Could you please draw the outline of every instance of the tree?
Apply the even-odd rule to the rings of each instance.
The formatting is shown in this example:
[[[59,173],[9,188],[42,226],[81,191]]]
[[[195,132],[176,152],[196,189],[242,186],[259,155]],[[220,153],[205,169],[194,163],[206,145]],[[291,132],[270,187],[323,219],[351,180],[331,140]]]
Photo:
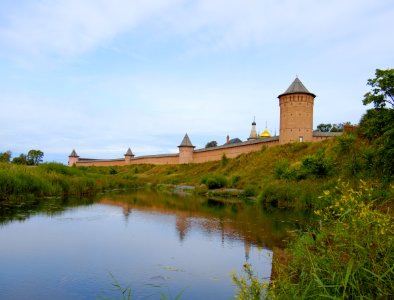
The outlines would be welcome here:
[[[22,165],[26,165],[27,163],[27,158],[25,154],[20,154],[20,156],[18,157],[14,157],[12,161],[12,163]]]
[[[368,80],[368,84],[373,88],[372,91],[364,95],[363,104],[373,103],[375,108],[368,110],[366,114],[361,118],[359,129],[359,133],[370,141],[373,147],[373,151],[370,155],[372,164],[377,173],[384,179],[391,180],[394,176],[394,98],[394,69],[384,70],[376,69],[376,78]],[[386,104],[391,104],[391,108],[386,108]]]
[[[390,69],[384,70],[376,69],[375,78],[367,80],[367,85],[371,86],[372,90],[364,95],[363,105],[373,103],[375,108],[384,108],[387,104],[391,104],[392,107],[394,107],[394,69]]]
[[[332,126],[332,124],[326,124],[322,123],[318,125],[317,126],[317,131],[324,132],[329,132],[331,130]]]
[[[42,151],[38,150],[30,150],[27,155],[27,164],[32,165],[37,165],[43,161],[43,158],[44,154]]]
[[[0,152],[0,162],[10,162],[11,156],[11,151],[7,150],[9,151],[5,151],[4,153]]]
[[[206,148],[217,147],[218,146],[216,141],[211,141],[207,143],[205,147]]]
[[[350,122],[348,122],[344,123],[332,124],[332,128],[331,128],[330,132],[343,132],[344,126],[349,124],[350,126]]]

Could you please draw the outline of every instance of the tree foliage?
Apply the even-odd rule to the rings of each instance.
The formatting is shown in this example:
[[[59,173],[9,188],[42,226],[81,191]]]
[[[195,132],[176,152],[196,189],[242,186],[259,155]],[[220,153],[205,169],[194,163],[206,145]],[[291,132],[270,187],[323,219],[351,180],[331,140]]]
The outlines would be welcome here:
[[[43,161],[43,158],[44,154],[42,151],[38,150],[30,150],[27,155],[27,163],[30,165],[37,165]]]
[[[368,80],[368,84],[373,88],[372,91],[364,95],[363,105],[371,103],[376,107],[367,111],[360,121],[359,133],[364,137],[370,141],[373,147],[373,151],[370,155],[370,159],[374,165],[375,169],[380,175],[389,180],[394,176],[394,108],[393,110],[394,103],[393,99],[394,93],[394,69],[384,70],[376,69],[376,78]],[[385,104],[391,104],[392,108],[387,108]]]
[[[382,108],[386,107],[386,104],[390,104],[393,109],[394,105],[394,69],[390,69],[384,70],[376,69],[375,78],[371,79],[368,79],[367,85],[371,86],[372,90],[364,95],[363,105],[371,104],[372,102],[375,108]]]
[[[322,132],[329,132],[331,130],[332,126],[332,124],[328,124],[320,123],[322,124],[317,125],[317,131]]]
[[[326,123],[322,123],[318,125],[317,126],[317,131],[320,132],[343,132],[345,124],[346,125],[350,125],[350,122],[343,122],[341,123],[333,124],[329,123],[325,124]]]
[[[205,146],[205,148],[217,147],[218,145],[216,141],[212,141],[208,142]]]
[[[11,151],[7,150],[9,151],[1,152],[0,153],[0,162],[10,162],[11,156]]]
[[[22,165],[27,165],[27,160],[26,155],[22,153],[22,154],[19,155],[19,157],[14,157],[12,161],[12,163]]]

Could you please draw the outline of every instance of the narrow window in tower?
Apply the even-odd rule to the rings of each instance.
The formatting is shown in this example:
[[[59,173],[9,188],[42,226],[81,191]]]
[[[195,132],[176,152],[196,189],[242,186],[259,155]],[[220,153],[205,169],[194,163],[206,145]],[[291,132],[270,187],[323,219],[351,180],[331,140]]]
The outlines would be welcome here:
[[[303,136],[299,136],[299,142],[303,142]]]

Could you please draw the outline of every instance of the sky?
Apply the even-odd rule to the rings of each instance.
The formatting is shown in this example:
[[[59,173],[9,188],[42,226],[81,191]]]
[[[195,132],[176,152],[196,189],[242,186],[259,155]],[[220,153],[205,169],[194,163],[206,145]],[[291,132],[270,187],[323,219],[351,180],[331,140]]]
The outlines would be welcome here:
[[[305,0],[48,0],[0,0],[0,152],[10,150],[15,157],[34,148],[44,152],[44,160],[66,163],[69,155],[74,148],[80,157],[101,158],[121,158],[129,146],[136,156],[165,153],[177,153],[179,144],[186,132],[196,148],[203,148],[207,142],[214,140],[221,144],[225,143],[226,136],[247,140],[254,116],[260,133],[267,126],[272,135],[279,132],[279,105],[277,96],[285,91],[297,75],[309,91],[317,95],[314,108],[314,124],[349,122],[356,125],[368,107],[362,105],[363,95],[369,91],[367,80],[374,77],[375,69],[394,68],[394,32],[392,28],[394,17],[394,0],[329,0],[325,1]]]

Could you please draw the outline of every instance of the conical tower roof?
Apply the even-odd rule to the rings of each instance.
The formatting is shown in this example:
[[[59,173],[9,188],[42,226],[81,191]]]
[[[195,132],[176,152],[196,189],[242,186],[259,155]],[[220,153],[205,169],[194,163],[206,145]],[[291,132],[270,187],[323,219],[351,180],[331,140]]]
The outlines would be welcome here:
[[[125,154],[125,156],[134,156],[134,155],[131,150],[130,148],[130,146]]]
[[[279,95],[278,98],[279,98],[282,96],[290,94],[306,94],[311,95],[314,97],[316,97],[317,96],[310,92],[308,90],[299,79],[297,76],[295,79],[285,92]]]
[[[68,156],[71,157],[79,157],[74,149],[73,149],[70,155]]]
[[[181,143],[178,147],[196,147],[194,146],[193,146],[187,134],[188,133],[186,133]]]

